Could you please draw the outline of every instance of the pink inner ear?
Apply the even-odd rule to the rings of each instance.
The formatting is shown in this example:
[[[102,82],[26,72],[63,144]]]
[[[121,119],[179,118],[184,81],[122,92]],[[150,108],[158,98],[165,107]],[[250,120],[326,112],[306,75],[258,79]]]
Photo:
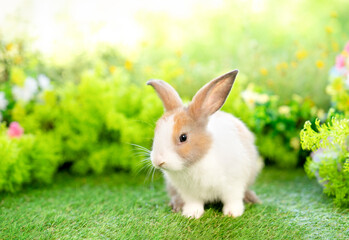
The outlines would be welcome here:
[[[208,109],[207,110],[208,114],[210,115],[214,113],[220,109],[223,105],[227,97],[228,96],[232,86],[228,83],[227,85],[227,81],[222,81],[220,82],[219,82],[212,88],[210,92],[208,92],[208,96],[206,100],[203,105],[203,107]]]
[[[194,97],[192,102],[189,107],[189,112],[196,118],[203,117],[207,117],[211,115],[220,109],[223,105],[225,101],[229,94],[238,72],[236,69],[215,79],[210,82],[203,87],[198,92]]]

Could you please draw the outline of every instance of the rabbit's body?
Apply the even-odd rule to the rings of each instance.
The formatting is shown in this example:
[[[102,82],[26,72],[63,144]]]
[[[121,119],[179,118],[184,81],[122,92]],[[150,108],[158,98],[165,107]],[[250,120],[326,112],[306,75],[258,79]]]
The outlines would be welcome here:
[[[200,90],[188,107],[182,105],[178,95],[174,95],[170,88],[166,89],[166,94],[161,95],[159,88],[168,87],[164,82],[152,82],[153,86],[158,88],[159,97],[163,100],[167,112],[157,123],[151,157],[154,166],[161,168],[167,181],[169,192],[172,198],[171,203],[175,211],[182,210],[184,216],[199,218],[204,212],[204,204],[208,202],[221,201],[224,205],[223,210],[224,214],[236,217],[241,216],[244,210],[243,200],[249,187],[254,181],[262,166],[254,142],[254,136],[240,120],[229,114],[218,110],[223,104],[229,92],[237,72],[233,72],[212,81]],[[252,200],[256,196],[250,191],[248,195]]]
[[[246,188],[252,184],[262,165],[258,162],[258,155],[254,145],[254,137],[240,120],[227,113],[219,111],[211,116],[207,126],[207,130],[216,144],[213,145],[202,159],[190,167],[182,171],[164,171],[165,177],[177,190],[181,195],[192,195],[200,199],[204,202],[208,202],[221,201],[227,193],[232,192],[232,189],[240,189],[242,195]],[[245,142],[240,141],[241,137],[246,138]],[[240,133],[245,135],[239,137]],[[253,151],[249,150],[248,148],[253,149]]]

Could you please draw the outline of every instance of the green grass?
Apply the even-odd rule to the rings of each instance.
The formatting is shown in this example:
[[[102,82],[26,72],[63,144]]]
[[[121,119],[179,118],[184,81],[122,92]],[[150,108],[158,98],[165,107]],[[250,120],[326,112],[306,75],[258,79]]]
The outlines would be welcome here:
[[[54,184],[49,186],[33,186],[18,194],[12,194],[4,193],[0,195],[0,239],[141,239],[220,239],[224,238],[247,239],[348,239],[349,233],[349,211],[335,208],[332,204],[330,199],[323,195],[321,187],[313,180],[309,180],[301,169],[294,171],[285,171],[273,169],[264,169],[254,188],[263,201],[263,205],[248,205],[243,216],[236,219],[222,216],[220,204],[207,206],[206,212],[200,220],[187,219],[178,214],[172,213],[167,205],[168,200],[161,177],[157,176],[153,182],[144,182],[145,176],[131,176],[124,173],[115,173],[103,176],[73,177],[64,173],[58,175]]]

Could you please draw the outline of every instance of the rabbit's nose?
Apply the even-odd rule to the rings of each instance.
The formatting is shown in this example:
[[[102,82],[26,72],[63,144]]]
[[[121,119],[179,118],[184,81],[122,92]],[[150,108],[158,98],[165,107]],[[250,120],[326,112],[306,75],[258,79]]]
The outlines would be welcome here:
[[[161,168],[165,163],[162,158],[155,158],[153,162],[153,165],[158,168]]]

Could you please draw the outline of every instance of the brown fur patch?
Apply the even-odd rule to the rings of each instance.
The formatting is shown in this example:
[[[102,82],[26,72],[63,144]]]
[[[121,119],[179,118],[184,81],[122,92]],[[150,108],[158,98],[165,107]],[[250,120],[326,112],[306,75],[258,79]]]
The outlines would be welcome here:
[[[260,204],[262,203],[260,199],[258,197],[255,192],[251,190],[247,190],[244,195],[244,199],[243,200],[247,203],[251,203]]]
[[[174,114],[174,124],[172,136],[176,151],[182,158],[186,160],[186,164],[190,165],[196,162],[202,158],[207,152],[210,147],[212,140],[210,135],[206,129],[207,121],[197,120],[191,117],[187,109],[186,108]],[[184,133],[187,134],[187,140],[182,143],[179,139],[180,135]]]

